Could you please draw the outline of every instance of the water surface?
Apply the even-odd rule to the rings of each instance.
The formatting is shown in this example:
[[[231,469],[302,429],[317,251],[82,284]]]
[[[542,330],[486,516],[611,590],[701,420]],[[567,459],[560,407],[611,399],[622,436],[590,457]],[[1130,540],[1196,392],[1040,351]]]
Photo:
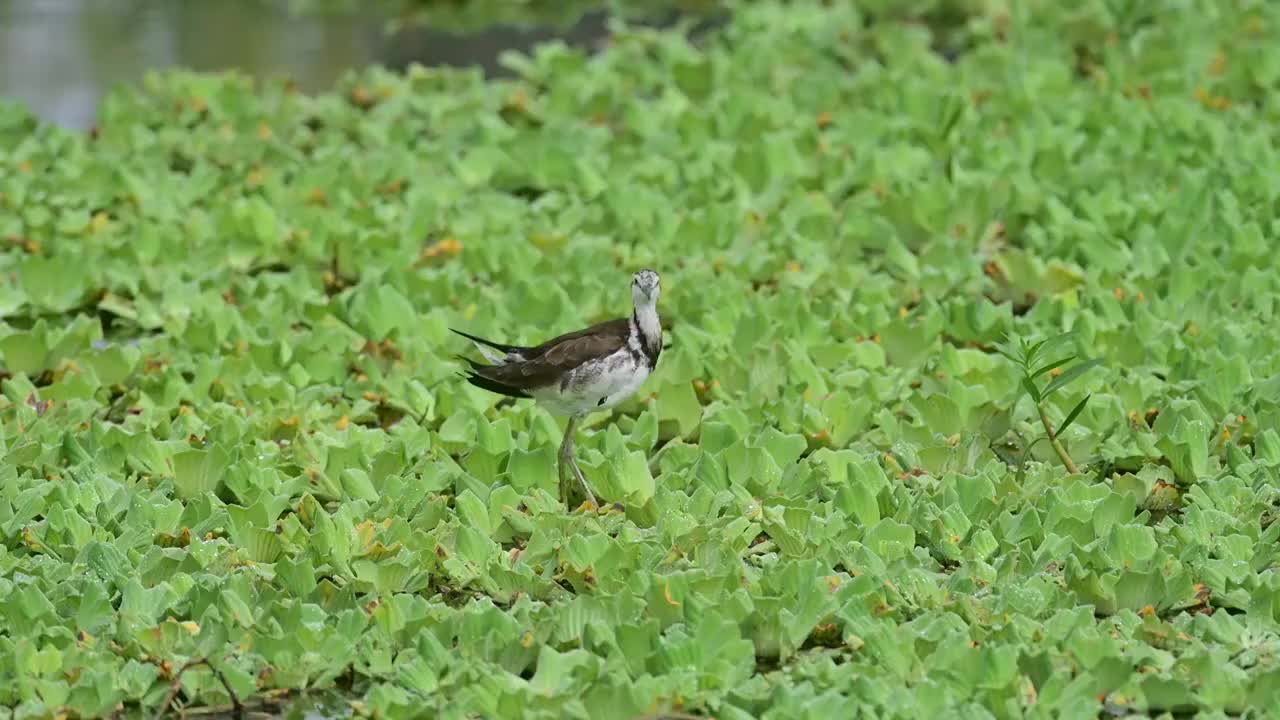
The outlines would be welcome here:
[[[413,62],[429,65],[478,66],[491,74],[501,72],[496,60],[503,49],[528,49],[538,42],[559,37],[572,44],[590,46],[607,36],[605,15],[590,13],[568,27],[519,28],[499,25],[466,34],[441,29],[417,27],[388,34],[385,16],[378,13],[295,15],[283,3],[264,0],[0,0],[0,99],[21,102],[46,121],[81,130],[92,126],[101,96],[118,83],[137,83],[148,70],[178,67],[207,71],[236,68],[258,77],[290,76],[308,93],[326,89],[347,69],[377,64],[399,69]]]

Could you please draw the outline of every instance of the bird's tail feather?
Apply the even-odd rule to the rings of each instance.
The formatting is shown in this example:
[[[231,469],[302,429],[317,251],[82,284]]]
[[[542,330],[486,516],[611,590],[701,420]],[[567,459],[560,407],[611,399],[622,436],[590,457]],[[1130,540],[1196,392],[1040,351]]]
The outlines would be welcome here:
[[[519,388],[511,386],[485,376],[481,372],[484,368],[488,367],[468,358],[459,355],[458,358],[469,365],[470,369],[460,374],[472,385],[488,391],[514,398],[531,398],[529,394]]]
[[[514,360],[519,361],[524,359],[524,354],[529,348],[490,341],[450,327],[451,331],[470,340],[477,345],[479,352],[492,363],[501,365]],[[501,355],[492,352],[489,348],[501,351]]]

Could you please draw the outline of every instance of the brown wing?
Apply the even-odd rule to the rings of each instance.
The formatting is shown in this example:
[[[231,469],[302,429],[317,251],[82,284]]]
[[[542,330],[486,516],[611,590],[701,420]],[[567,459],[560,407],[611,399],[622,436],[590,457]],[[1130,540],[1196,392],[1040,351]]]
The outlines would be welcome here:
[[[537,357],[561,346],[566,342],[589,336],[595,336],[616,337],[620,347],[625,341],[629,333],[629,318],[617,318],[600,322],[579,330],[560,335],[529,349],[528,356]]]
[[[557,382],[563,374],[594,358],[610,354],[624,346],[629,332],[629,321],[626,317],[603,322],[584,329],[559,336],[533,348],[525,362],[514,362],[499,366],[481,366],[473,363],[472,372],[484,379],[508,389],[523,391],[543,387]]]

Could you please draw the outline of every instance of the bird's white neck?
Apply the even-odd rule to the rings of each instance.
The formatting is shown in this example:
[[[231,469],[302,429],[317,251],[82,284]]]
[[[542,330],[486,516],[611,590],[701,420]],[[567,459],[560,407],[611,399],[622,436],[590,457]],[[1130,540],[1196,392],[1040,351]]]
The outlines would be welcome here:
[[[661,327],[655,304],[635,304],[632,320],[632,333],[638,333],[640,342],[651,351],[661,347]]]

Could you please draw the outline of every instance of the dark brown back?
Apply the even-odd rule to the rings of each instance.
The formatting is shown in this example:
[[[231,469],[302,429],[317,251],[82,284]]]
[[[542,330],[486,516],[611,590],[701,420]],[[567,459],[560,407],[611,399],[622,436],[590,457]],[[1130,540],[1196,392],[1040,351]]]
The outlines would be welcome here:
[[[629,332],[629,319],[624,317],[598,323],[587,328],[558,336],[535,347],[527,354],[527,361],[499,366],[487,366],[475,369],[476,374],[507,386],[524,390],[539,388],[553,384],[565,373],[593,358],[611,354],[625,345]]]

